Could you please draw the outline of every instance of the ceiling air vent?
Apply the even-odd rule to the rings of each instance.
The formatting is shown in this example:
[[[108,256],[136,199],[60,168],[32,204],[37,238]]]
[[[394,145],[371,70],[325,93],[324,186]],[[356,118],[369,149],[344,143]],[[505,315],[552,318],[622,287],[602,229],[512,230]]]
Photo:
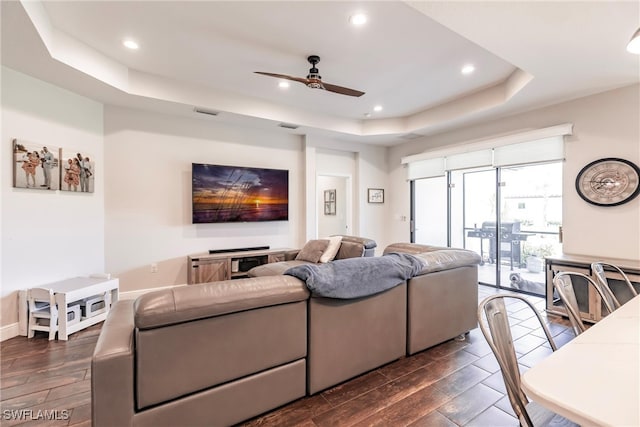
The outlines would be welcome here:
[[[287,123],[279,123],[278,126],[283,128],[290,129],[296,129],[300,126],[296,125]]]
[[[205,109],[197,107],[194,107],[194,112],[207,115],[213,116],[217,116],[219,113],[218,111],[210,110]]]

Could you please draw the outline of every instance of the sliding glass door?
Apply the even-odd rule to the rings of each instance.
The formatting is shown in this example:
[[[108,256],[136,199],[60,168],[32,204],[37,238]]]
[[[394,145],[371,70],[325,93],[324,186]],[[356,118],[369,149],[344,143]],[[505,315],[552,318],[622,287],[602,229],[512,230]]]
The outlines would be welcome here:
[[[413,197],[414,203],[412,222],[412,241],[437,246],[448,246],[447,227],[447,193],[446,176],[414,180],[412,186],[413,194],[419,194],[421,197]]]
[[[458,223],[462,227],[455,229],[454,234],[461,236],[462,245],[457,246],[476,251],[481,257],[481,268],[479,268],[479,282],[497,286],[496,275],[496,258],[494,242],[483,230],[487,227],[495,226],[496,210],[496,169],[486,169],[451,171],[452,181],[456,183],[452,188],[452,198],[462,201],[460,213],[462,215]]]
[[[503,232],[502,237],[503,253],[507,259],[503,259],[500,283],[502,287],[543,295],[545,282],[544,257],[562,254],[562,246],[559,240],[559,231],[562,224],[562,162],[516,166],[501,168],[500,191],[500,221]]]
[[[536,294],[544,295],[544,256],[559,255],[562,250],[559,240],[559,229],[562,223],[562,162],[515,166],[453,170],[440,177],[414,180],[412,185],[413,225],[412,242],[465,248],[475,251],[481,256],[482,262],[479,268],[479,281],[484,284]]]

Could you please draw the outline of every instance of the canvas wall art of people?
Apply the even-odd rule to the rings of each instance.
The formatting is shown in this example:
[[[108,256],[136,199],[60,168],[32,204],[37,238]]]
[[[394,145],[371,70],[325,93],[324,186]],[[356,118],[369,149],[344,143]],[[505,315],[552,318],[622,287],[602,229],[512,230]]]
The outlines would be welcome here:
[[[93,193],[95,184],[95,163],[92,154],[79,150],[63,148],[61,158],[61,190],[65,191]]]
[[[13,186],[16,188],[26,188],[33,189],[50,190],[54,191],[60,189],[60,148],[52,145],[36,143],[13,139],[13,163],[14,167],[13,180]]]

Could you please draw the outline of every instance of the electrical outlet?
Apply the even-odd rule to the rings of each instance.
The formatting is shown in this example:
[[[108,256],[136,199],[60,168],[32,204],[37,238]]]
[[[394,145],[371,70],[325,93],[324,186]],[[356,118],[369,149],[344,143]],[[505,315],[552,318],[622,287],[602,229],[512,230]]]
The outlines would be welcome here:
[[[157,263],[152,263],[150,267],[151,267],[151,273],[157,273],[158,271],[158,267]]]

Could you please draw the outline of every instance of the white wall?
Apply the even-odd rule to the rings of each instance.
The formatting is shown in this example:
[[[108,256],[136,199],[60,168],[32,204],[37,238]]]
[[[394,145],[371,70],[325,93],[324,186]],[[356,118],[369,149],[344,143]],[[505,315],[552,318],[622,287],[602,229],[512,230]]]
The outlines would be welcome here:
[[[300,247],[303,242],[303,162],[301,138],[283,131],[268,132],[219,124],[213,118],[204,120],[173,117],[108,106],[105,110],[105,156],[108,163],[106,174],[106,269],[120,278],[122,290],[131,290],[186,283],[187,277],[187,255],[205,252],[209,249],[227,249],[251,246],[269,246],[273,248]],[[283,169],[289,170],[289,221],[249,223],[191,224],[191,163],[203,163]],[[158,273],[151,273],[151,263],[158,264]]]
[[[391,188],[388,172],[389,168],[388,148],[372,148],[359,152],[357,156],[357,175],[359,179],[358,195],[357,200],[360,212],[360,235],[374,239],[378,245],[375,253],[380,256],[383,249],[391,243],[402,241],[408,241],[408,239],[397,240],[390,233],[389,225],[391,212],[393,212],[392,200],[388,198]],[[368,188],[384,189],[384,203],[368,203]]]
[[[17,290],[40,285],[57,280],[104,271],[105,252],[104,211],[103,106],[99,103],[4,67],[1,76],[2,95],[1,180],[2,209],[1,228],[2,251],[1,256],[1,306],[0,326],[9,326],[17,323]],[[12,153],[11,140],[14,138],[39,144],[80,149],[92,154],[96,164],[94,193],[80,193],[12,188]]]
[[[106,270],[119,277],[122,290],[129,291],[185,283],[187,279],[187,255],[209,250],[267,245],[273,248],[301,247],[307,239],[307,233],[316,233],[316,217],[308,212],[316,210],[316,171],[344,175],[356,175],[355,180],[382,187],[386,181],[386,149],[336,141],[315,140],[310,144],[309,139],[276,129],[271,133],[260,130],[217,123],[215,118],[203,120],[174,117],[109,106],[105,108],[105,157],[108,162],[105,199],[106,225]],[[289,222],[279,222],[191,225],[191,162],[285,169],[289,169]],[[367,223],[363,235],[380,241],[380,223]],[[356,187],[353,205],[357,207],[367,188]],[[366,209],[359,209],[362,216],[375,216]],[[151,264],[157,264],[158,273],[151,273]],[[327,168],[327,156],[335,161]],[[338,146],[343,152],[331,151]],[[353,217],[360,215],[355,208]]]
[[[316,190],[320,197],[317,207],[318,223],[318,237],[325,237],[331,234],[339,234],[356,235],[357,233],[354,227],[353,215],[354,199],[353,195],[358,193],[358,183],[354,178],[356,174],[356,156],[354,152],[350,152],[322,149],[318,149],[316,153]],[[323,190],[331,188],[338,189],[346,184],[330,177],[346,177],[349,188],[341,188],[337,195],[337,211],[335,216],[324,216]],[[346,205],[346,194],[350,198],[350,203]],[[340,227],[341,231],[329,231]],[[338,224],[343,222],[345,227]]]
[[[573,121],[574,135],[568,138],[564,185],[564,222],[565,252],[632,259],[640,258],[640,198],[620,207],[602,208],[586,204],[575,194],[574,179],[580,168],[594,159],[612,156],[626,158],[640,165],[640,86],[628,87],[411,142],[390,149],[314,136],[303,137],[276,130],[272,133],[249,128],[218,124],[215,118],[207,120],[172,117],[114,107],[103,108],[101,104],[2,67],[2,138],[0,170],[2,189],[0,272],[2,292],[0,326],[9,327],[17,321],[16,290],[68,277],[106,271],[120,277],[123,290],[136,290],[186,282],[186,255],[213,249],[266,245],[274,247],[301,247],[315,221],[308,222],[315,205],[315,175],[325,167],[315,163],[328,152],[339,151],[352,160],[352,166],[338,168],[337,174],[353,174],[353,233],[375,239],[380,250],[392,242],[409,240],[409,206],[409,186],[399,158],[448,144]],[[191,225],[191,162],[270,167],[290,170],[290,218],[289,222]],[[73,146],[93,154],[97,164],[95,194],[12,189],[11,138],[60,146]],[[385,188],[385,204],[367,204],[367,188]],[[158,273],[151,273],[150,263],[158,263]]]
[[[352,234],[348,227],[347,214],[352,209],[347,209],[347,205],[348,195],[351,196],[351,191],[347,187],[350,179],[346,177],[321,175],[318,175],[316,180],[317,184],[318,230],[318,237],[324,237],[336,234]],[[325,196],[324,192],[328,190],[335,190],[335,210],[335,215],[329,215],[324,213],[325,200]]]
[[[530,129],[541,128],[568,122],[574,123],[573,135],[566,139],[566,159],[563,182],[563,228],[565,253],[636,260],[640,258],[640,197],[624,205],[613,207],[598,207],[586,203],[577,194],[575,188],[575,177],[584,165],[599,158],[610,157],[624,158],[640,165],[640,85],[634,85],[489,122],[417,140],[392,148],[389,155],[391,188],[390,200],[393,207],[390,228],[391,240],[409,240],[409,224],[398,220],[400,215],[409,216],[410,205],[406,169],[400,165],[400,157],[426,151],[442,146]]]
[[[306,198],[307,222],[316,225],[316,197],[315,176],[323,174],[344,174],[347,169],[352,167],[353,173],[352,185],[353,189],[352,203],[353,213],[352,234],[373,239],[378,243],[377,254],[381,252],[390,242],[387,231],[388,215],[390,205],[387,201],[385,191],[385,204],[368,204],[367,199],[367,188],[381,188],[386,189],[388,184],[388,169],[387,148],[337,140],[319,136],[308,135],[305,139],[305,155],[307,162],[307,191],[311,196]],[[311,230],[307,230],[307,238],[316,238],[315,227]],[[348,166],[350,158],[353,166]]]

